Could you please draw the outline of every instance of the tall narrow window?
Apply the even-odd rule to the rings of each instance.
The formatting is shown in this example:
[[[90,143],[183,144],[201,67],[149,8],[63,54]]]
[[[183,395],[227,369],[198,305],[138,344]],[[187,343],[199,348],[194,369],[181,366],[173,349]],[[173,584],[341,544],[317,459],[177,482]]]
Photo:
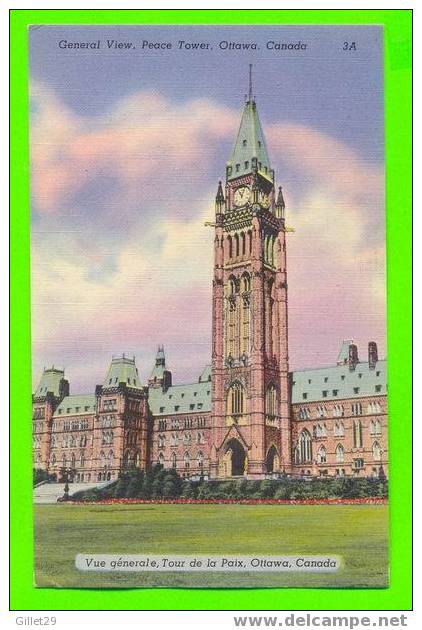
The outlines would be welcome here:
[[[319,464],[323,464],[327,462],[327,455],[326,448],[323,446],[321,446],[318,451],[317,457],[317,461]]]
[[[175,468],[176,468],[177,465],[177,461],[176,454],[177,453],[173,452],[172,457],[172,467]]]
[[[249,354],[250,323],[250,278],[248,274],[245,274],[242,278],[242,289],[243,293],[241,298],[242,302],[241,327],[241,341],[240,354],[248,356]]]
[[[380,446],[378,442],[374,442],[373,445],[372,449],[373,453],[373,457],[375,461],[380,461],[382,456],[382,451]]]
[[[248,231],[248,249],[250,255],[252,252],[252,231]]]
[[[312,458],[312,439],[310,434],[305,428],[301,433],[299,437],[296,460],[297,458],[297,463],[302,463],[311,462]]]
[[[244,389],[240,382],[234,382],[231,386],[228,392],[227,397],[227,411],[228,415],[233,416],[238,416],[244,413],[245,409],[245,398]]]
[[[241,252],[243,256],[246,254],[246,238],[245,233],[242,232],[241,235]]]
[[[236,279],[232,276],[227,283],[227,297],[225,303],[225,346],[226,358],[236,359],[238,355],[238,347],[239,337],[238,333],[239,321],[238,323],[239,316],[238,309],[239,299],[237,293]]]
[[[341,445],[343,444],[338,444],[336,448],[336,462],[341,463],[345,462],[344,461],[344,453],[345,455],[344,447]]]
[[[235,252],[235,256],[238,257],[240,252],[239,242],[239,238],[238,234],[235,234],[234,238]]]
[[[362,424],[360,420],[354,420],[353,425],[353,444],[355,448],[361,448],[362,446]]]
[[[277,416],[277,392],[275,386],[271,383],[266,390],[266,415],[272,417]]]

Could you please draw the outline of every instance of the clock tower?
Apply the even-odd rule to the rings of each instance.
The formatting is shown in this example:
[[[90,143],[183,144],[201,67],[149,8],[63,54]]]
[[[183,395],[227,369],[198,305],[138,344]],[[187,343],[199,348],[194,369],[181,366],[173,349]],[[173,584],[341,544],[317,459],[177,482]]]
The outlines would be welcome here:
[[[226,168],[225,186],[219,183],[216,199],[213,293],[212,401],[210,466],[212,478],[236,477],[262,478],[265,474],[290,471],[291,463],[288,370],[288,338],[285,207],[281,186],[276,193],[274,172],[271,167],[252,89],[250,66],[249,93],[244,108],[236,141]]]

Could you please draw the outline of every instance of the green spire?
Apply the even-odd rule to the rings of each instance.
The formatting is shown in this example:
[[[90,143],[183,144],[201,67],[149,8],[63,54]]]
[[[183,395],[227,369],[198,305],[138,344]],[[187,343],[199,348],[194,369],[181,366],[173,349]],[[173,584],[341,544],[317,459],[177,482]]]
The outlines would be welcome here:
[[[274,178],[271,168],[265,141],[259,118],[256,103],[253,96],[252,85],[252,65],[250,65],[249,88],[248,96],[244,108],[239,129],[234,147],[227,165],[227,179],[232,179],[256,170],[270,179]]]

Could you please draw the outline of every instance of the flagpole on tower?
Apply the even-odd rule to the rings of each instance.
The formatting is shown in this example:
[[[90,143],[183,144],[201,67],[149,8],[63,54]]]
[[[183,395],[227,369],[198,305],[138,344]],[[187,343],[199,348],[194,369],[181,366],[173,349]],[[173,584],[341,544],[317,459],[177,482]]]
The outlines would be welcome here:
[[[253,99],[252,80],[252,63],[250,63],[249,66],[249,101],[251,102]]]

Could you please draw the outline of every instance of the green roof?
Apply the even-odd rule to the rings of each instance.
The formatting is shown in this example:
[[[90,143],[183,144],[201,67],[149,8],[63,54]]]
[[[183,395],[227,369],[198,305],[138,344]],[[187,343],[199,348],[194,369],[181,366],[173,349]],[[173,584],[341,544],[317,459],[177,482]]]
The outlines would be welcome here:
[[[89,394],[87,395],[74,395],[65,397],[56,410],[54,414],[54,417],[70,415],[72,416],[76,415],[93,414],[96,410],[96,396]]]
[[[34,394],[35,397],[45,397],[49,392],[53,393],[56,397],[60,397],[60,384],[64,376],[64,370],[52,367],[44,370],[37,388]]]
[[[200,412],[209,412],[211,409],[211,382],[206,381],[190,384],[170,386],[164,393],[161,389],[149,389],[149,404],[152,414],[156,416],[182,414]]]
[[[256,158],[259,172],[270,174],[270,163],[265,141],[259,118],[255,101],[251,97],[245,104],[237,137],[229,160],[227,165],[232,167],[232,172],[228,179],[232,179],[251,172],[251,168],[252,158]]]
[[[370,370],[368,362],[358,362],[354,370],[350,370],[348,365],[339,365],[323,368],[299,370],[291,372],[292,386],[292,403],[303,403],[330,400],[352,399],[367,396],[376,396],[385,395],[387,390],[387,365],[385,360],[379,360],[374,368]]]
[[[103,383],[103,388],[111,387],[115,387],[120,383],[124,383],[129,386],[135,388],[141,388],[141,384],[139,379],[138,372],[135,362],[135,359],[128,358],[123,355],[122,357],[117,357],[113,358]]]

